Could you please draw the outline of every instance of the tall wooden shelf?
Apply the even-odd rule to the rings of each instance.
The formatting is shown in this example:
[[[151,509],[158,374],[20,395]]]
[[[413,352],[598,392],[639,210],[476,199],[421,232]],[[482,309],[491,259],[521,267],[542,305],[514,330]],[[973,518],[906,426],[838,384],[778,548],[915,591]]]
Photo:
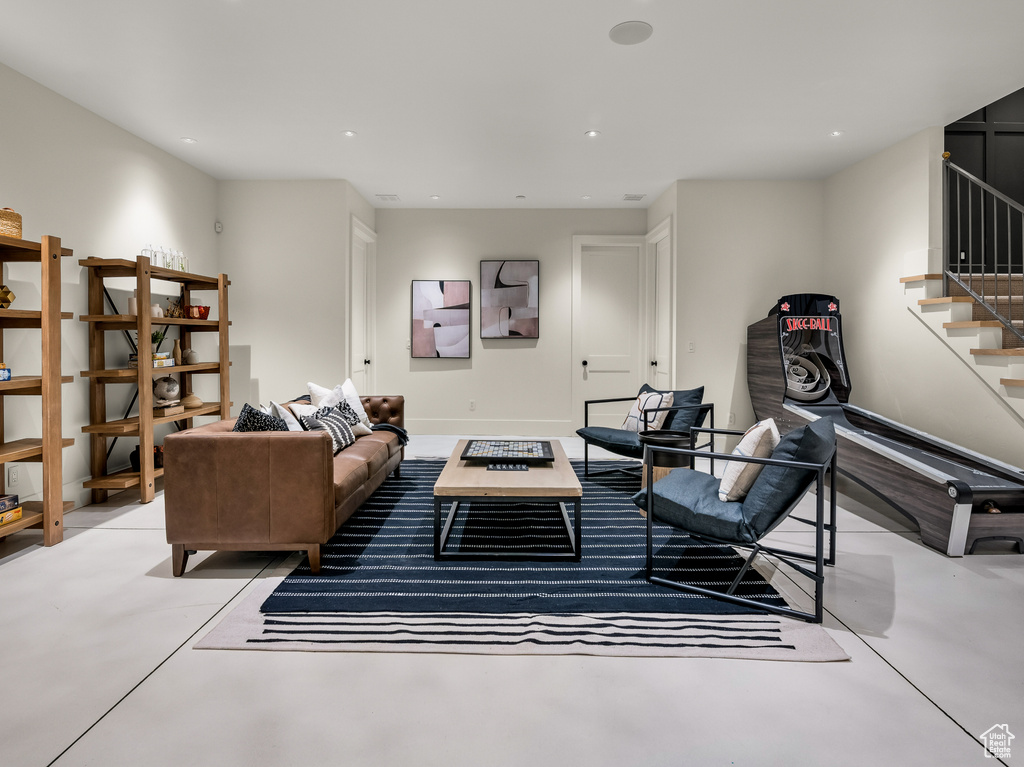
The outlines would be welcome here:
[[[62,448],[73,445],[73,440],[63,438],[61,384],[72,381],[72,377],[61,375],[61,319],[71,319],[71,313],[61,311],[61,257],[72,257],[73,250],[61,247],[60,237],[46,236],[39,243],[0,235],[0,263],[39,263],[41,310],[0,309],[0,358],[14,369],[20,368],[17,361],[4,357],[4,330],[11,328],[39,329],[41,333],[41,371],[39,375],[20,375],[0,383],[0,493],[6,492],[6,477],[1,465],[10,462],[38,462],[42,464],[42,501],[22,502],[23,514],[20,520],[0,526],[0,539],[25,528],[42,528],[45,546],[55,545],[63,539],[63,513],[74,505],[62,499]],[[4,407],[7,396],[41,396],[41,437],[6,441],[4,431]]]
[[[151,502],[155,496],[155,479],[163,474],[163,469],[153,467],[154,426],[174,422],[183,423],[190,429],[196,416],[229,417],[230,402],[229,389],[228,287],[230,283],[225,274],[209,277],[153,266],[148,258],[141,257],[136,260],[88,258],[79,262],[88,272],[88,314],[79,318],[89,326],[89,369],[80,373],[90,381],[90,423],[81,430],[90,435],[92,478],[83,484],[91,489],[93,502],[105,502],[110,491],[138,487],[142,502]],[[192,348],[192,333],[218,333],[218,360],[166,368],[154,368],[144,365],[153,352],[151,337],[154,326],[177,328],[182,349]],[[169,375],[178,377],[182,396],[193,391],[193,376],[208,374],[219,375],[220,402],[207,403],[174,416],[156,416],[154,412],[152,384],[154,378]],[[186,306],[192,303],[191,294],[196,291],[215,291],[217,295],[217,319],[153,318],[150,314],[152,280],[161,280],[180,284]],[[138,315],[106,314],[104,308],[104,279],[128,277],[136,279]],[[107,368],[105,334],[109,331],[136,331],[139,368]],[[122,470],[108,472],[107,459],[108,439],[135,437],[139,439],[140,471]],[[138,387],[138,416],[112,420],[107,417],[106,386],[134,384]]]

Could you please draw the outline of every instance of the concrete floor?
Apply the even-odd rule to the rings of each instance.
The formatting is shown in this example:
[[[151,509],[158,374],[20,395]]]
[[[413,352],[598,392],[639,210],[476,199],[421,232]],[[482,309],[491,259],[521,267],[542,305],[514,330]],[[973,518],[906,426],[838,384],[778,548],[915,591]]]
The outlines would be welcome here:
[[[285,557],[271,554],[202,552],[191,558],[186,576],[174,580],[164,535],[162,495],[146,506],[130,491],[67,516],[65,542],[43,549],[39,532],[18,533],[0,544],[0,654],[0,764],[10,767],[94,765],[448,765],[645,765],[991,765],[977,737],[998,723],[1019,736],[1017,759],[1024,759],[1024,557],[998,550],[955,560],[923,546],[914,530],[870,500],[841,494],[837,566],[828,573],[825,628],[852,658],[836,664],[703,659],[193,651],[192,646]],[[451,453],[456,437],[413,437],[408,456],[437,457]],[[805,546],[810,529],[787,524],[775,536]],[[580,440],[562,438],[570,457],[582,457]],[[798,582],[785,583],[777,581],[801,600]]]

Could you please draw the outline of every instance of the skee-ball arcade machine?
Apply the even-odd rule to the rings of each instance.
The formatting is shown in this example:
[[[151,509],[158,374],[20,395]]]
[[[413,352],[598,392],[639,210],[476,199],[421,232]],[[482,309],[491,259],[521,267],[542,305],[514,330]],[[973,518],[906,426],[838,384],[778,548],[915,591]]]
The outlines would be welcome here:
[[[767,317],[747,327],[747,377],[752,406],[758,419],[774,418],[782,433],[824,416],[832,416],[838,439],[838,472],[858,483],[917,523],[923,542],[953,557],[973,553],[978,540],[1004,540],[1014,542],[1019,553],[1024,553],[1024,471],[848,403],[851,385],[845,357],[838,298],[816,294],[795,294],[780,298]]]

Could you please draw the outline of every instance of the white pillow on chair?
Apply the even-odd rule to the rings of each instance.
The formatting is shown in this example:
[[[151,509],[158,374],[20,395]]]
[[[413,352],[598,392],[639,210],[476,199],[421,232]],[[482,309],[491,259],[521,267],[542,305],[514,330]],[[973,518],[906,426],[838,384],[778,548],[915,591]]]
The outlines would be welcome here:
[[[764,464],[730,461],[726,463],[719,489],[719,498],[723,501],[739,501],[745,498],[751,487],[764,467]],[[732,452],[733,455],[762,458],[769,458],[780,441],[780,435],[774,420],[770,418],[755,424],[748,429]]]
[[[640,394],[634,402],[630,411],[623,423],[621,428],[628,431],[639,432],[644,430],[644,424],[643,411],[650,409],[671,407],[674,396],[672,392],[660,392],[654,391]],[[665,421],[669,411],[662,411],[651,414],[648,418],[647,430],[660,430]]]

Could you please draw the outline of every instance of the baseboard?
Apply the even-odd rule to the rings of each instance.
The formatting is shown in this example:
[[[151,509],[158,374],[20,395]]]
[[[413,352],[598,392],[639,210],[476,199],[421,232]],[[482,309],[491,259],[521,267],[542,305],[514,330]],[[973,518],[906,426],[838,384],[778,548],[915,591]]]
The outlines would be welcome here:
[[[413,434],[503,436],[571,436],[575,434],[575,429],[571,420],[517,420],[513,419],[491,420],[469,419],[405,419],[405,427]]]

